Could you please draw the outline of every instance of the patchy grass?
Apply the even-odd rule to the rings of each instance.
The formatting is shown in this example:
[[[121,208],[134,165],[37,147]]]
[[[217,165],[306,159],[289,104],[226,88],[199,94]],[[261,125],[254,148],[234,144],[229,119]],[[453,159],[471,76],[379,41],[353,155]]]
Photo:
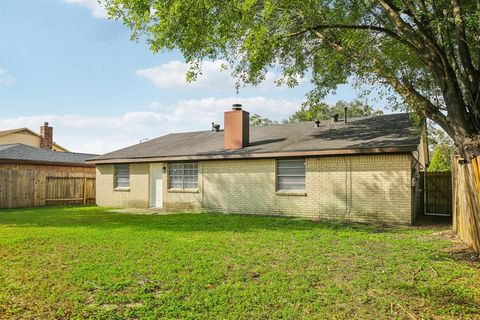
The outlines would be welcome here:
[[[406,319],[424,318],[429,319],[480,318],[480,270],[478,262],[467,262],[447,252],[453,243],[440,228],[384,228],[362,225],[316,222],[287,218],[206,214],[181,214],[162,216],[151,216],[114,213],[95,207],[68,207],[0,211],[0,318],[210,318],[233,318],[256,319],[262,318],[379,319],[389,318]]]

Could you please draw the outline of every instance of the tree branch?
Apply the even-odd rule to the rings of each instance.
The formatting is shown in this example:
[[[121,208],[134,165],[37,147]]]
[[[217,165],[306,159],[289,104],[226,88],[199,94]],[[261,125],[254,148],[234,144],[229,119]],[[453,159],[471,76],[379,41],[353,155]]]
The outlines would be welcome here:
[[[415,110],[418,112],[429,118],[439,124],[450,136],[454,136],[453,130],[447,116],[444,115],[436,105],[435,105],[428,99],[421,94],[411,85],[402,83],[400,80],[395,77],[391,76],[384,76],[386,80],[402,97],[406,101],[413,106],[419,103],[424,107],[424,110]]]
[[[322,24],[303,29],[286,35],[286,38],[294,37],[308,32],[317,31],[328,29],[343,29],[364,30],[368,30],[382,33],[410,47],[413,47],[413,45],[400,36],[400,35],[389,29],[384,27],[371,25],[357,25],[335,24]]]
[[[453,15],[456,28],[457,42],[458,47],[459,51],[460,60],[462,64],[470,79],[468,79],[471,84],[473,82],[474,85],[479,82],[479,71],[474,68],[471,57],[467,43],[467,39],[464,25],[461,10],[461,6],[459,0],[450,0],[453,8]]]

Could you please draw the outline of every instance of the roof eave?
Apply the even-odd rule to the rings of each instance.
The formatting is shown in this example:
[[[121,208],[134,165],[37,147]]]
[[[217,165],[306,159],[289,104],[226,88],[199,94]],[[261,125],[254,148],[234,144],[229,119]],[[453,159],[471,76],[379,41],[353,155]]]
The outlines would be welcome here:
[[[95,165],[96,164],[88,163],[83,163],[61,162],[33,160],[13,159],[12,159],[0,159],[0,164],[22,164],[43,165],[61,166],[78,167],[94,167]]]
[[[369,148],[339,149],[308,151],[273,152],[264,153],[222,154],[200,155],[191,155],[156,157],[115,158],[105,159],[92,159],[86,160],[86,163],[91,164],[133,163],[157,162],[172,161],[212,160],[237,159],[248,159],[269,158],[292,157],[326,156],[345,155],[379,154],[394,153],[409,153],[417,150],[417,145],[408,145],[406,146],[385,147]]]

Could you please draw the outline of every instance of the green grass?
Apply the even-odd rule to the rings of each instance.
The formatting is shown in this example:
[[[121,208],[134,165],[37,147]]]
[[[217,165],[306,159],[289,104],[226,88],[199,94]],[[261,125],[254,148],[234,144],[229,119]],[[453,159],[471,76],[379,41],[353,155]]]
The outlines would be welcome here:
[[[480,317],[480,269],[478,263],[465,261],[446,252],[453,244],[440,228],[383,228],[376,226],[318,222],[287,218],[212,214],[184,214],[153,216],[112,213],[99,207],[46,208],[0,211],[0,318],[35,318],[39,319],[62,318],[232,318],[255,319],[267,318],[366,319],[451,319]]]

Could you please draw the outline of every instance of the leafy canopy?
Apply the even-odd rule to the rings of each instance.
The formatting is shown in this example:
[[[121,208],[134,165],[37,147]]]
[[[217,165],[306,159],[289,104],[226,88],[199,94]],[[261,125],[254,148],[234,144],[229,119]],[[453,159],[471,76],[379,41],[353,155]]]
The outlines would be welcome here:
[[[265,126],[274,124],[278,124],[278,122],[263,117],[258,114],[254,114],[250,116],[250,126],[254,127],[261,126]]]
[[[391,99],[393,108],[406,106],[419,117],[428,117],[440,125],[462,150],[471,155],[480,154],[480,4],[472,0],[377,0],[354,1],[344,0],[105,0],[110,17],[122,20],[132,31],[133,40],[145,36],[153,52],[178,49],[191,66],[186,78],[194,81],[200,71],[202,60],[224,60],[240,84],[247,83],[255,85],[264,80],[266,72],[272,68],[280,70],[279,85],[296,86],[299,78],[308,76],[315,87],[307,95],[309,105],[319,105],[326,94],[353,78],[360,84],[370,84],[382,88],[382,94]]]
[[[428,170],[429,172],[442,171],[450,171],[451,169],[451,159],[449,156],[449,151],[445,150],[445,146],[439,146],[441,147],[436,148],[433,154],[430,165],[429,164]]]
[[[358,100],[355,100],[349,103],[343,101],[339,101],[334,105],[329,105],[326,103],[321,103],[309,106],[303,106],[291,116],[290,116],[286,122],[306,121],[323,120],[330,119],[332,115],[337,114],[344,117],[345,109],[347,107],[347,117],[349,118],[370,116],[383,114],[382,110],[375,110],[369,105]]]
[[[452,139],[439,127],[429,122],[428,139],[429,151],[432,155],[431,162],[429,166],[428,171],[451,171],[451,160],[453,155],[458,153],[458,151],[453,143]]]

